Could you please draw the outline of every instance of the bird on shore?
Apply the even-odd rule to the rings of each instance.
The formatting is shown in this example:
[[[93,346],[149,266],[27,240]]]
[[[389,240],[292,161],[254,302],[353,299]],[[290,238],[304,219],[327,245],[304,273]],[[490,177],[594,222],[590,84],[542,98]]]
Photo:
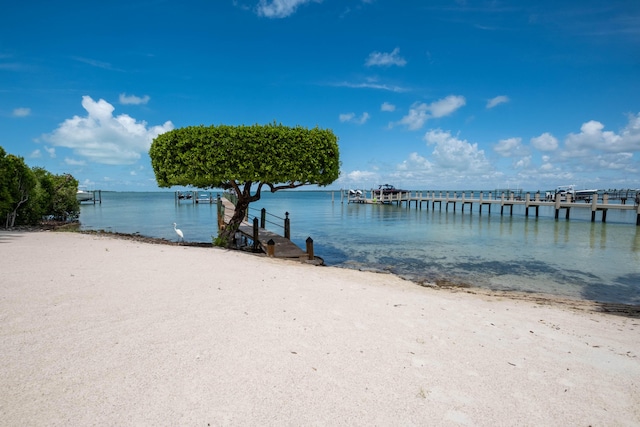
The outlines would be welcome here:
[[[182,231],[182,230],[176,228],[177,225],[174,221],[173,226],[174,230],[179,237],[179,241],[181,240],[183,243],[184,241],[184,235]]]

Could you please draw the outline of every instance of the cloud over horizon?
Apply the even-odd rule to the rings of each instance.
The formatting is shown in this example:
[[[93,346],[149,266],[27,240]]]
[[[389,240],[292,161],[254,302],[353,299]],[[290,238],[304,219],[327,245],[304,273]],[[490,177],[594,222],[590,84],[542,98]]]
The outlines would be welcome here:
[[[149,150],[152,140],[157,136],[174,128],[172,122],[168,121],[161,125],[148,127],[146,121],[138,121],[126,114],[116,116],[112,115],[115,109],[110,103],[102,99],[96,102],[89,96],[82,96],[82,106],[88,114],[84,117],[76,116],[66,120],[56,129],[51,133],[42,136],[43,139],[58,147],[64,147],[72,149],[75,154],[94,162],[111,165],[122,165],[135,163],[141,156]]]

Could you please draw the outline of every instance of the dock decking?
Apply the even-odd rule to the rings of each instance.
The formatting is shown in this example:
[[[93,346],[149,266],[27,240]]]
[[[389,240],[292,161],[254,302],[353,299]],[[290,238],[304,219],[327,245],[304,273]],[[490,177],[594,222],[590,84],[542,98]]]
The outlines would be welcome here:
[[[269,245],[269,241],[273,242],[272,248],[274,252],[272,256],[277,258],[294,259],[318,265],[323,263],[322,259],[314,256],[312,251],[309,253],[304,251],[290,240],[274,232],[256,226],[258,235],[258,241],[260,249],[265,253],[270,254]],[[224,206],[224,223],[227,224],[235,212],[235,205],[227,199],[222,196],[221,202]],[[238,230],[244,237],[254,240],[254,225],[247,221],[243,221]]]
[[[474,203],[479,206],[479,212],[482,213],[483,206],[487,206],[490,214],[492,205],[500,205],[500,215],[504,214],[504,207],[509,208],[510,215],[512,215],[514,205],[521,205],[525,207],[525,216],[529,216],[529,208],[534,208],[536,217],[539,215],[539,206],[555,207],[555,219],[559,218],[560,211],[564,208],[566,220],[570,218],[570,209],[591,209],[591,222],[596,220],[596,212],[601,212],[602,222],[606,222],[607,211],[611,209],[616,210],[628,210],[636,212],[636,225],[640,227],[640,204],[636,201],[632,204],[626,204],[609,203],[609,199],[606,193],[601,196],[594,197],[589,201],[572,201],[570,195],[563,200],[558,194],[555,200],[549,201],[541,199],[541,193],[536,192],[532,200],[531,193],[526,193],[524,199],[513,194],[505,195],[503,192],[499,198],[493,196],[491,192],[479,192],[477,199],[472,192],[471,197],[466,197],[466,192],[461,192],[460,196],[457,192],[425,192],[403,192],[395,194],[390,194],[367,197],[366,192],[359,195],[354,195],[343,191],[341,197],[342,201],[346,198],[348,203],[386,204],[393,203],[400,205],[404,202],[408,208],[414,202],[416,207],[421,209],[425,203],[428,210],[431,203],[431,209],[435,209],[436,203],[441,210],[443,203],[447,212],[451,204],[455,213],[456,207],[460,203],[463,213],[466,204],[472,212]]]

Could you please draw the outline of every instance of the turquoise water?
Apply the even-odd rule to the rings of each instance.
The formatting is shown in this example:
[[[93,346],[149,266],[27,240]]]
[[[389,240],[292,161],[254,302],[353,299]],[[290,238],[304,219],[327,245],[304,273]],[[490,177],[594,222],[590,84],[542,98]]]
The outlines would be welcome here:
[[[485,206],[481,215],[475,205],[472,213],[466,208],[464,213],[443,210],[390,205],[364,205],[341,203],[339,192],[303,191],[265,193],[261,200],[251,205],[251,215],[258,215],[262,207],[279,218],[269,216],[266,228],[281,233],[285,211],[290,213],[292,241],[304,248],[307,237],[314,239],[315,254],[323,258],[328,265],[343,267],[387,270],[413,280],[447,279],[493,289],[551,293],[555,295],[599,301],[640,304],[640,227],[635,226],[635,212],[609,210],[606,224],[601,223],[599,214],[595,223],[590,223],[590,209],[572,209],[571,220],[555,220],[553,207],[540,207],[540,217],[525,217],[524,207],[514,206],[513,215],[501,215],[496,205],[489,215]],[[83,229],[104,230],[176,240],[172,223],[176,222],[189,242],[209,242],[216,233],[216,204],[175,203],[174,193],[168,192],[139,193],[102,193],[103,204],[86,204],[82,206],[80,219]]]

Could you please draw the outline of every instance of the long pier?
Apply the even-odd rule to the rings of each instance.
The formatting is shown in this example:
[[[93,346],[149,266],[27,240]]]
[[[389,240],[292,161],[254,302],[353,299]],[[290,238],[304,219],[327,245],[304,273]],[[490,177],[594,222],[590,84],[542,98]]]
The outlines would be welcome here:
[[[246,218],[242,223],[237,231],[240,235],[236,236],[236,240],[249,239],[253,241],[255,249],[259,249],[269,256],[277,258],[296,259],[308,263],[319,265],[323,264],[323,260],[314,255],[313,246],[313,240],[308,238],[306,244],[306,251],[304,251],[289,239],[287,228],[285,228],[285,237],[264,228],[264,224],[260,226],[257,218],[254,218],[251,224]],[[235,205],[225,197],[218,197],[218,210],[223,212],[219,219],[222,223],[218,226],[226,226],[235,212]],[[236,243],[240,246],[240,242]]]
[[[399,205],[406,204],[407,208],[413,204],[421,210],[424,204],[428,208],[435,209],[436,203],[441,211],[443,203],[447,212],[451,206],[454,213],[459,205],[463,213],[466,206],[472,211],[474,205],[478,206],[480,214],[485,206],[490,214],[492,206],[496,205],[500,207],[500,215],[504,214],[505,208],[509,209],[509,214],[513,215],[513,206],[520,205],[525,207],[525,216],[529,216],[530,209],[535,210],[535,216],[539,217],[539,208],[543,206],[553,207],[555,211],[555,218],[558,219],[562,210],[566,219],[570,218],[571,209],[591,209],[591,221],[595,222],[597,212],[601,212],[601,221],[606,222],[607,210],[627,210],[636,212],[636,225],[640,227],[640,208],[639,197],[637,193],[633,204],[621,203],[610,203],[608,194],[596,195],[589,200],[572,200],[571,194],[562,195],[554,194],[555,200],[548,200],[538,192],[534,193],[532,198],[530,193],[525,193],[523,197],[512,192],[508,194],[502,192],[499,197],[494,196],[493,192],[471,192],[467,198],[467,192],[446,192],[438,191],[414,192],[410,191],[387,194],[375,194],[372,190],[369,197],[364,190],[357,193],[341,191],[341,201],[346,199],[348,203],[389,204],[395,203]]]

